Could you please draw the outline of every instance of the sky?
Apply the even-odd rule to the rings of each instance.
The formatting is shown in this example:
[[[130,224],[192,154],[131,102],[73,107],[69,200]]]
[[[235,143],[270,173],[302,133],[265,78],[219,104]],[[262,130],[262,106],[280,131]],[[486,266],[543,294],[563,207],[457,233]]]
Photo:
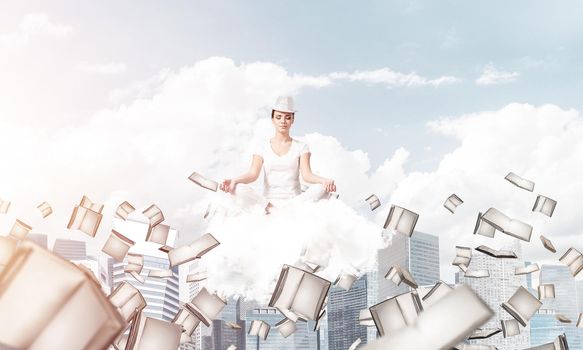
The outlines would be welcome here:
[[[298,111],[292,132],[310,143],[314,171],[335,179],[345,201],[354,205],[374,192],[384,204],[372,216],[382,224],[392,203],[420,213],[417,229],[440,236],[442,279],[452,280],[453,246],[478,244],[471,232],[478,212],[494,207],[535,227],[532,241],[524,246],[525,256],[534,261],[556,261],[558,256],[549,255],[537,239],[541,233],[555,241],[560,255],[581,236],[582,218],[576,213],[583,186],[579,180],[583,162],[583,99],[583,73],[582,4],[539,1],[487,2],[435,1],[372,1],[362,4],[346,1],[293,2],[179,1],[4,1],[0,3],[0,162],[0,198],[13,202],[10,212],[0,219],[0,228],[6,233],[17,217],[52,235],[88,239],[64,229],[71,211],[83,194],[104,205],[107,218],[124,199],[143,209],[155,202],[165,213],[168,223],[180,231],[179,242],[189,242],[205,227],[200,216],[211,196],[185,179],[195,170],[218,180],[246,170],[248,142],[271,132],[268,117],[269,106],[279,94],[295,95]],[[552,219],[530,211],[538,193],[559,201]],[[533,194],[516,188],[503,179],[510,170],[536,182]],[[443,201],[454,192],[465,202],[453,216],[442,207]],[[42,220],[34,207],[46,200],[54,207],[55,215]],[[112,220],[106,219],[95,241],[98,246],[105,240]],[[497,248],[498,241],[485,241]]]

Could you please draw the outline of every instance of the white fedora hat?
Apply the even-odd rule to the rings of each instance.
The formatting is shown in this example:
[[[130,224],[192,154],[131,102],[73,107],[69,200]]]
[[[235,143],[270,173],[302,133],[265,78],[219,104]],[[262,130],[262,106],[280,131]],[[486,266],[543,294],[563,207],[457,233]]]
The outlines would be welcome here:
[[[274,110],[287,113],[294,113],[298,110],[295,110],[293,97],[289,96],[279,96],[276,101],[272,108]]]

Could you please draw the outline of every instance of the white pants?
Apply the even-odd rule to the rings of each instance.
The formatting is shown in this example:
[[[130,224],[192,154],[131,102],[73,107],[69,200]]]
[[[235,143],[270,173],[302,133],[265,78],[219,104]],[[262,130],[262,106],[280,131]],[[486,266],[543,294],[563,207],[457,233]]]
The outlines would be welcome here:
[[[241,207],[248,208],[257,205],[265,207],[270,203],[275,206],[279,206],[283,205],[289,201],[307,201],[314,202],[324,198],[326,198],[326,189],[320,184],[313,184],[305,191],[296,196],[288,198],[266,198],[256,190],[250,186],[246,185],[239,185],[237,186],[234,194],[235,200]]]

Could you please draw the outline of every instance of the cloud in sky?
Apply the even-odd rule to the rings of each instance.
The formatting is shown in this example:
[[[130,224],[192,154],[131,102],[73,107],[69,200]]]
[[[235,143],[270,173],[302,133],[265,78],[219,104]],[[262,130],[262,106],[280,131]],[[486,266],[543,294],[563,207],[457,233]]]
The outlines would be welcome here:
[[[89,73],[96,74],[110,75],[117,74],[125,72],[127,68],[125,63],[118,62],[102,63],[96,63],[80,62],[76,68],[81,71]]]
[[[396,72],[386,67],[377,70],[357,71],[351,73],[343,72],[335,72],[330,74],[330,78],[338,80],[357,81],[374,84],[382,84],[388,87],[406,87],[437,86],[453,84],[460,82],[460,79],[452,76],[441,76],[437,78],[431,79],[419,75],[414,72],[408,73],[404,73]]]
[[[482,75],[474,81],[478,85],[494,85],[508,83],[515,81],[518,78],[519,74],[518,72],[513,72],[501,71],[495,68],[495,66],[490,62],[489,64],[485,66]]]
[[[69,36],[73,31],[71,26],[53,21],[46,13],[29,13],[24,16],[18,26],[16,31],[5,33],[0,33],[0,47],[11,48],[20,48],[27,45],[31,39],[38,37],[44,37],[63,38]]]
[[[526,104],[510,104],[497,111],[479,112],[431,122],[427,125],[433,132],[457,139],[459,146],[443,157],[434,171],[408,173],[391,195],[391,201],[421,214],[417,228],[421,231],[439,235],[442,271],[442,278],[448,278],[455,270],[449,266],[455,255],[453,246],[458,245],[475,247],[482,244],[498,248],[508,243],[508,236],[498,233],[494,240],[472,234],[478,212],[494,207],[510,216],[531,224],[535,228],[530,243],[523,242],[524,258],[534,262],[551,262],[559,265],[558,257],[580,238],[583,221],[578,213],[579,199],[583,194],[583,183],[577,180],[583,171],[583,118],[576,110],[565,110],[553,105],[533,106]],[[538,193],[559,201],[552,218],[531,211]],[[510,170],[536,183],[535,190],[531,193],[518,188],[503,179]],[[452,192],[458,195],[465,201],[453,215],[442,207],[444,201]],[[541,233],[555,242],[558,252],[555,256],[543,249],[538,237]]]

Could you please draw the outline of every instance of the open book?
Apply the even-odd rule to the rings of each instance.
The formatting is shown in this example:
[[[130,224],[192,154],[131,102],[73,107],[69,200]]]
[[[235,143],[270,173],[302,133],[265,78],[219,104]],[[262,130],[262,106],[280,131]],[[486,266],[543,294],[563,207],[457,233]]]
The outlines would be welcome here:
[[[515,259],[518,257],[517,256],[514,252],[505,250],[496,250],[484,245],[481,245],[475,248],[475,249],[480,252],[492,257],[497,258],[504,258]]]
[[[453,214],[454,214],[457,207],[463,203],[463,200],[456,195],[457,194],[453,194],[448,197],[444,203],[444,207]]]
[[[483,220],[482,219],[483,214],[479,211],[473,234],[476,234],[492,238],[495,236],[496,228],[487,222]]]
[[[160,208],[154,204],[151,205],[151,206],[146,209],[142,212],[149,220],[150,229],[151,228],[159,224],[165,220],[164,216]]]
[[[452,264],[454,266],[458,266],[458,267],[462,266],[462,265],[466,267],[469,266],[472,256],[472,249],[469,247],[455,246],[456,252],[456,256],[453,261]]]
[[[110,236],[104,245],[101,251],[114,258],[114,259],[118,261],[123,261],[131,246],[132,246],[136,243],[115,230],[112,229]]]
[[[549,298],[555,298],[555,285],[553,284],[542,284],[537,287],[538,294],[538,299],[541,300]]]
[[[193,298],[190,303],[185,304],[186,309],[199,319],[208,327],[212,321],[216,318],[227,304],[227,302],[216,294],[210,294],[204,286]]]
[[[79,349],[105,349],[125,327],[125,321],[119,313],[102,292],[101,288],[87,272],[68,261],[30,241],[22,241],[0,278],[0,343],[19,348],[46,350]]]
[[[182,326],[174,323],[160,320],[153,318],[147,317],[140,311],[132,322],[129,334],[126,339],[125,344],[118,344],[118,348],[127,350],[175,350],[179,347],[182,330]]]
[[[144,263],[144,259],[143,255],[131,253],[127,253],[127,264],[124,268],[124,272],[135,272],[139,273],[142,271]]]
[[[192,181],[198,185],[202,187],[210,190],[216,192],[218,188],[218,183],[212,180],[208,179],[201,175],[196,172],[193,172],[189,177],[188,179]]]
[[[269,304],[270,307],[275,307],[281,310],[288,310],[306,320],[316,320],[322,308],[329,289],[331,285],[330,282],[322,278],[311,273],[289,265],[284,265],[282,269],[277,283]]]
[[[529,264],[528,266],[522,267],[515,267],[515,275],[523,275],[532,273],[540,270],[538,264],[534,263],[536,264]]]
[[[546,249],[552,252],[552,253],[556,253],[556,249],[550,240],[545,237],[546,236],[540,235],[540,239],[545,249]]]
[[[520,330],[518,321],[514,319],[510,319],[512,320],[500,320],[501,324],[503,336],[505,338],[513,336],[518,335],[520,334]]]
[[[205,254],[219,245],[220,243],[212,234],[206,233],[192,242],[191,244],[170,250],[168,253],[171,268],[172,267],[194,260],[200,258]]]
[[[67,227],[69,229],[79,230],[94,238],[95,236],[103,216],[101,212],[103,209],[103,205],[93,203],[87,196],[83,196],[80,204],[75,206]]]
[[[420,215],[409,210],[398,206],[392,205],[389,212],[388,216],[383,227],[386,229],[393,230],[411,237],[414,231],[414,229]]]
[[[526,190],[530,192],[533,192],[535,184],[535,183],[529,180],[523,178],[519,176],[512,172],[511,172],[506,175],[505,179],[513,184],[518,187]]]
[[[129,214],[136,210],[135,209],[129,202],[125,201],[124,202],[120,204],[116,210],[115,215],[115,217],[119,218],[123,220],[127,220]]]
[[[334,283],[334,285],[346,291],[350,290],[350,289],[355,281],[356,281],[358,277],[354,274],[350,273],[342,272],[337,278]]]
[[[570,247],[567,251],[559,260],[568,266],[570,270],[572,275],[575,276],[583,269],[583,256],[576,248]]]
[[[111,304],[115,306],[124,319],[129,322],[141,311],[146,307],[146,301],[138,289],[137,289],[128,282],[122,281],[124,282],[119,283],[108,298]]]
[[[533,212],[539,212],[547,216],[552,217],[552,215],[555,209],[557,203],[558,202],[550,198],[540,195],[538,195],[534,205],[532,209]]]
[[[532,316],[539,310],[543,303],[540,301],[526,290],[524,287],[520,286],[515,292],[511,298],[506,302],[502,303],[502,308],[505,310],[513,317],[524,327],[525,327]]]
[[[267,323],[263,321],[259,320],[252,320],[249,328],[248,335],[257,336],[263,339],[264,340],[268,337],[271,326]]]
[[[532,232],[532,226],[516,219],[513,219],[509,217],[495,208],[489,208],[480,218],[493,226],[498,230],[510,236],[529,242]]]
[[[283,337],[286,338],[292,334],[297,330],[296,323],[289,319],[285,318],[275,324],[275,326]]]
[[[408,270],[404,268],[399,265],[393,265],[389,270],[385,276],[385,279],[388,279],[392,281],[397,285],[399,285],[403,282],[408,285],[412,288],[416,289],[418,287],[417,283],[414,278]]]
[[[17,219],[16,220],[11,229],[9,235],[14,238],[20,240],[24,240],[28,234],[32,229],[33,228],[22,221]]]
[[[468,340],[486,339],[491,337],[503,331],[502,330],[501,328],[494,328],[496,329],[486,330],[477,330],[472,333],[473,334],[468,337]]]
[[[380,207],[381,204],[379,198],[374,194],[371,195],[364,200],[370,205],[371,211],[373,211],[379,207]]]
[[[413,325],[417,319],[419,314],[423,311],[420,299],[416,291],[411,291],[386,300],[370,307],[369,309],[374,322],[381,337],[387,335],[391,332],[395,332],[405,327]]]
[[[189,336],[191,336],[199,325],[201,321],[194,314],[190,313],[187,309],[181,308],[172,321],[172,322],[176,324],[181,325],[183,333]]]
[[[45,218],[53,212],[52,209],[49,204],[45,201],[38,205],[37,208],[41,211],[41,215]]]

